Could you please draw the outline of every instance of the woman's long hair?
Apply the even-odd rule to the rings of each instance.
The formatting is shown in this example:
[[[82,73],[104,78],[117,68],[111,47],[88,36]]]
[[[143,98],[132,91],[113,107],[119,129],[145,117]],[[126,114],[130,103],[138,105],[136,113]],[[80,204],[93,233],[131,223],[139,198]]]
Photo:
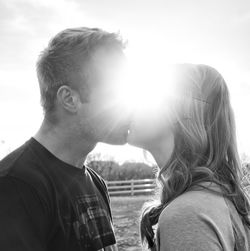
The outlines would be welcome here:
[[[241,186],[241,170],[239,157],[237,149],[234,116],[230,103],[229,93],[225,82],[223,78],[214,68],[204,65],[183,64],[176,67],[175,88],[179,90],[176,102],[173,106],[173,113],[176,122],[173,126],[174,134],[174,141],[175,145],[171,156],[167,164],[159,170],[157,177],[158,185],[160,193],[160,201],[156,202],[152,205],[144,207],[141,217],[140,228],[142,243],[147,243],[150,250],[155,250],[155,237],[153,226],[157,224],[160,215],[163,209],[172,201],[177,197],[189,189],[194,185],[198,185],[204,181],[214,182],[221,187],[222,195],[232,201],[242,219],[243,223],[250,229],[250,221],[248,217],[250,206],[247,196]]]

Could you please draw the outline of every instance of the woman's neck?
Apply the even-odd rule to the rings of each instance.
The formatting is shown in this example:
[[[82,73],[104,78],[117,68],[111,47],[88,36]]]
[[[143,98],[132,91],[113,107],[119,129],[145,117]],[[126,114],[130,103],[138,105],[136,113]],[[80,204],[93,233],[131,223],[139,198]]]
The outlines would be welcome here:
[[[159,168],[161,168],[166,165],[172,154],[174,147],[174,138],[175,137],[171,136],[167,139],[160,141],[159,141],[154,145],[152,146],[147,150],[151,153],[155,160]]]

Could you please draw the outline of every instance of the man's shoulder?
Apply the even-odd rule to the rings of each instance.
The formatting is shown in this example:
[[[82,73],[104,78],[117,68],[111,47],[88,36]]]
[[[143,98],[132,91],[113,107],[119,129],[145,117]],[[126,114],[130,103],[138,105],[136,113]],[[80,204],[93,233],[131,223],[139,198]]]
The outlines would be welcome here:
[[[38,189],[40,187],[46,187],[48,182],[45,174],[43,173],[39,159],[36,155],[32,150],[31,144],[31,140],[29,140],[9,154],[0,161],[0,177],[10,177],[23,182]]]
[[[4,176],[11,172],[15,167],[16,166],[20,165],[24,162],[25,158],[24,155],[27,155],[28,147],[28,141],[22,145],[11,152],[3,158],[0,162],[0,176]]]

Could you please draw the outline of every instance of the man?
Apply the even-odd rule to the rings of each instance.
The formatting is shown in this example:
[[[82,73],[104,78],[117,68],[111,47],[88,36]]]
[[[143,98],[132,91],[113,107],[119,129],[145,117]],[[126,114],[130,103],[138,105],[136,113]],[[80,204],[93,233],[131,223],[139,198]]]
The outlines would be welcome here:
[[[37,134],[15,151],[11,153],[0,162],[0,244],[1,250],[10,251],[45,251],[116,250],[116,243],[113,229],[109,198],[104,181],[91,169],[83,165],[85,158],[98,142],[103,142],[113,144],[125,144],[128,130],[128,113],[118,104],[115,90],[116,81],[124,64],[123,43],[116,34],[97,29],[82,28],[64,30],[55,36],[41,54],[37,63],[37,72],[41,94],[41,101],[44,111],[44,120]]]

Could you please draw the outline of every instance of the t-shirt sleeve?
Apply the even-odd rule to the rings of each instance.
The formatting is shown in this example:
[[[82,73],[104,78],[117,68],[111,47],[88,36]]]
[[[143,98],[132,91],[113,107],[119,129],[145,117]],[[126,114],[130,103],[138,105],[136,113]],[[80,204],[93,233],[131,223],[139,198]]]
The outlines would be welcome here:
[[[102,195],[104,200],[105,200],[106,204],[106,205],[108,208],[111,221],[111,222],[113,221],[112,216],[110,202],[111,204],[110,199],[108,191],[107,185],[104,179],[100,177],[100,175],[98,174],[92,169],[88,167],[87,167],[89,172],[92,177],[95,184],[99,190]]]
[[[28,251],[34,250],[39,251],[46,250],[46,234],[48,227],[48,219],[46,209],[35,190],[27,184],[17,179],[9,177],[1,177],[0,180],[0,244],[1,250],[10,251],[16,250],[21,251]]]
[[[166,251],[164,250],[173,251],[222,251],[222,247],[219,240],[217,236],[217,232],[216,225],[210,217],[203,212],[198,209],[193,207],[189,205],[190,206],[182,206],[178,208],[173,208],[169,210],[164,210],[160,217],[158,227],[158,234],[160,247],[160,251]]]

